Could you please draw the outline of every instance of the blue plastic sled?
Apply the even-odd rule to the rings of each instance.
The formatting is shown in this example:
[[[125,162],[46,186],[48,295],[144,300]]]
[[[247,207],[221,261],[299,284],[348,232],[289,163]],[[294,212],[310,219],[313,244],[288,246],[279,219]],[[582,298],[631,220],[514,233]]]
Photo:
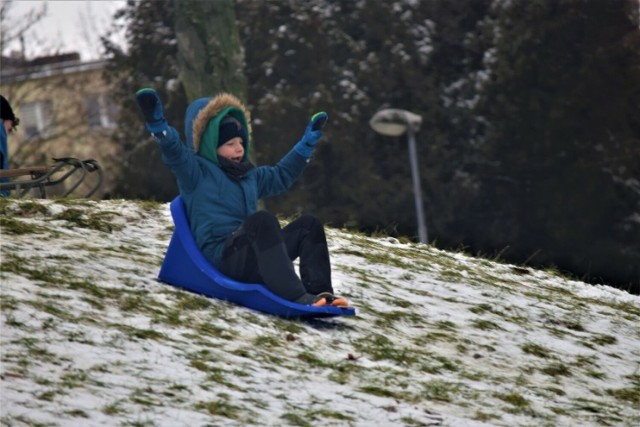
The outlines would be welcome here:
[[[264,285],[241,283],[224,276],[210,263],[206,259],[198,247],[191,233],[184,205],[179,195],[170,205],[175,228],[159,274],[159,279],[164,282],[193,292],[228,301],[263,312],[285,317],[325,317],[351,315],[355,315],[355,308],[325,307],[317,307],[299,304],[286,300],[270,292]]]

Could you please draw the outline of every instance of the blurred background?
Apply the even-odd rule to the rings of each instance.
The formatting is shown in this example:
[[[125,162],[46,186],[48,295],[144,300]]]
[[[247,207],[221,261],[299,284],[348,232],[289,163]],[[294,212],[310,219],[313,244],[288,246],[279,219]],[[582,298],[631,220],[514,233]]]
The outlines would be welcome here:
[[[55,156],[94,157],[101,163],[107,179],[98,198],[132,198],[168,201],[178,194],[174,180],[146,132],[132,98],[138,87],[153,86],[165,102],[167,120],[183,134],[183,114],[190,100],[228,90],[243,99],[251,110],[256,164],[275,164],[301,136],[310,116],[321,109],[330,115],[324,138],[303,177],[287,195],[265,201],[266,209],[288,217],[304,211],[315,212],[330,226],[420,240],[419,223],[424,222],[429,244],[531,266],[556,269],[580,279],[640,293],[640,2],[636,0],[314,0],[220,0],[212,1],[178,0],[79,2],[5,2],[0,5],[2,48],[0,92],[10,101],[21,120],[19,131],[9,135],[11,167],[39,164]],[[396,136],[383,135],[372,128],[369,120],[383,109],[402,109],[420,117],[420,127]],[[411,159],[415,160],[419,175],[412,174]],[[410,151],[409,137],[414,137],[416,151]],[[423,213],[416,213],[416,203],[422,203]]]

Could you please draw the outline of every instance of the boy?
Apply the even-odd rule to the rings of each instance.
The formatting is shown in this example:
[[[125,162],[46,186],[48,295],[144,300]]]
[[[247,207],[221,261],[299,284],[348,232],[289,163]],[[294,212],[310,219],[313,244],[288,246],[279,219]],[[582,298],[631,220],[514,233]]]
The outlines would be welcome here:
[[[144,88],[136,92],[136,100],[145,119],[146,128],[155,138],[162,152],[163,161],[169,166],[176,177],[180,193],[185,204],[192,234],[205,257],[224,274],[238,281],[262,283],[276,295],[301,304],[349,306],[345,299],[333,295],[330,264],[326,239],[322,223],[313,216],[305,215],[281,229],[277,217],[265,211],[256,211],[259,198],[277,195],[288,190],[305,168],[317,143],[322,136],[322,131],[313,127],[326,121],[327,113],[318,113],[311,119],[302,138],[277,165],[256,167],[249,161],[251,132],[249,112],[239,99],[225,92],[213,98],[201,98],[193,102],[186,111],[185,124],[186,146],[182,142],[176,130],[167,124],[159,97],[153,89]],[[292,260],[300,257],[300,278],[296,275]]]

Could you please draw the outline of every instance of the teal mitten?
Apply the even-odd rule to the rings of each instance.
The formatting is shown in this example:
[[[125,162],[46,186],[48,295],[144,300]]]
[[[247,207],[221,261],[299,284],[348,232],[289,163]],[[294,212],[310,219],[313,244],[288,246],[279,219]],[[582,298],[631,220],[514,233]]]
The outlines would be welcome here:
[[[320,112],[313,115],[305,130],[305,132],[302,138],[294,147],[295,151],[305,158],[310,158],[319,140],[322,138],[323,134],[322,130],[328,119],[328,114],[324,112]]]

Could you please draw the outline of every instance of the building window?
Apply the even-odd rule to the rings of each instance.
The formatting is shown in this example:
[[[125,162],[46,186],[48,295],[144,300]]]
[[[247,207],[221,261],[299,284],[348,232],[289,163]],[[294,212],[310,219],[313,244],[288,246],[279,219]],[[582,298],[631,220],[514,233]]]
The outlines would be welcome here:
[[[51,101],[39,101],[35,102],[25,103],[20,105],[20,113],[21,127],[23,128],[27,138],[41,137],[45,137],[52,131],[53,121],[54,123],[53,105]]]
[[[88,119],[89,127],[93,129],[98,128],[111,128],[115,127],[115,116],[116,108],[114,103],[104,94],[91,94],[85,98],[85,103]]]

